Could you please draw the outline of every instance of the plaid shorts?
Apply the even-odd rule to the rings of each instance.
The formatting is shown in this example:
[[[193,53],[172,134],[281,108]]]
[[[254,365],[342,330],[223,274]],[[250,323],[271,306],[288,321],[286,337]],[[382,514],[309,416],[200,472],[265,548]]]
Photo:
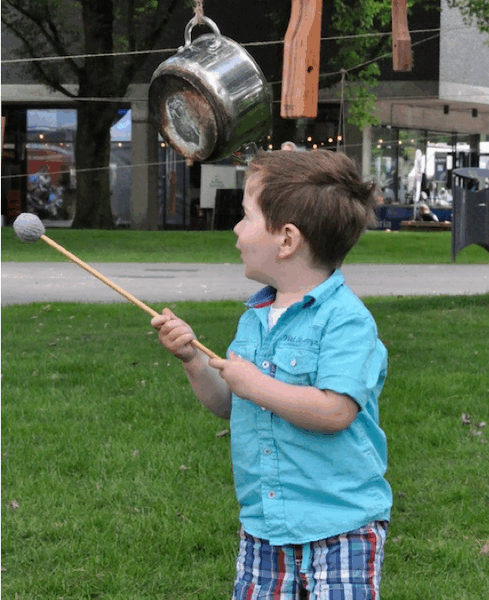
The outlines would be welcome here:
[[[388,525],[388,521],[375,521],[354,531],[302,545],[271,546],[268,542],[251,536],[241,529],[236,579],[234,585],[233,600],[378,600],[383,558],[383,551]]]

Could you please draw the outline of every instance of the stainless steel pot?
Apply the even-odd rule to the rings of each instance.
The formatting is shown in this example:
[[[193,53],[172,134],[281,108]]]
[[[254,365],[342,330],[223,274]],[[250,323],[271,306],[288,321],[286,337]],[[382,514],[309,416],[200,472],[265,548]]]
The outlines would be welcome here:
[[[191,37],[192,31],[197,22],[196,17],[188,23],[185,30],[185,44],[171,57],[158,66],[152,77],[149,92],[149,109],[151,118],[162,136],[179,154],[191,160],[216,162],[228,156],[245,144],[259,140],[269,133],[271,125],[271,90],[261,70],[245,49],[231,39],[222,36],[216,24],[205,16],[203,21],[213,30],[213,34],[204,34],[192,41]]]

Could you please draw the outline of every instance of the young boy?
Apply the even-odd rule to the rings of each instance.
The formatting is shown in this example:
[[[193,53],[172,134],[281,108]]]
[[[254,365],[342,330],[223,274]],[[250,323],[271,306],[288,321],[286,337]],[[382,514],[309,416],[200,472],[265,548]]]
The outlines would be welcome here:
[[[236,491],[240,506],[241,536],[233,600],[287,600],[307,598],[314,600],[378,600],[384,545],[392,500],[390,487],[384,478],[387,457],[385,435],[379,426],[377,401],[386,375],[386,350],[378,338],[375,321],[360,300],[348,288],[338,267],[368,225],[374,223],[375,185],[362,183],[352,161],[342,154],[323,151],[301,152],[278,151],[259,154],[250,164],[243,202],[244,216],[234,229],[247,277],[267,286],[251,297],[226,359],[209,359],[189,343],[195,337],[190,327],[167,309],[152,321],[164,346],[181,359],[191,385],[200,401],[219,417],[231,420],[231,447]]]

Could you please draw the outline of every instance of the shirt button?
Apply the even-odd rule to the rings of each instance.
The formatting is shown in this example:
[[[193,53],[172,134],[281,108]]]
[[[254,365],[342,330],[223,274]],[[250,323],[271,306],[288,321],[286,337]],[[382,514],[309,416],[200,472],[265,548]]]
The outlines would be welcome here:
[[[268,496],[270,499],[274,499],[276,497],[276,493],[274,491],[270,491],[268,494]]]
[[[268,369],[270,365],[271,364],[267,361],[263,361],[262,364],[262,368],[264,369]]]
[[[297,365],[297,362],[295,358],[291,360],[290,364],[293,368],[294,367]]]
[[[271,454],[272,450],[270,448],[266,448],[264,451],[264,454],[268,455]]]

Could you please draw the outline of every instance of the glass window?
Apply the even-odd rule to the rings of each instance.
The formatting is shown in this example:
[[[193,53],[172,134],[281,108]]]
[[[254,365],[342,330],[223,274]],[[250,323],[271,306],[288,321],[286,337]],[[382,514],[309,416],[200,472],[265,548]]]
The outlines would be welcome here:
[[[76,110],[70,109],[29,109],[27,113],[27,133],[26,156],[28,179],[27,185],[26,210],[46,219],[68,219],[73,218],[74,210],[74,189],[75,185],[74,154],[74,143],[76,132]]]
[[[371,172],[375,181],[382,190],[383,197],[386,204],[395,202],[397,199],[396,189],[397,185],[397,152],[396,148],[397,134],[395,129],[390,127],[383,126],[381,127],[372,127],[371,139],[372,147]]]
[[[110,182],[112,195],[111,200],[111,206],[114,219],[115,225],[119,227],[126,227],[130,226],[131,220],[130,201],[131,203],[132,171],[131,153],[132,143],[132,119],[131,110],[125,109],[120,109],[118,113],[117,118],[111,128]]]
[[[398,156],[398,172],[399,176],[398,185],[398,201],[402,204],[411,204],[415,199],[419,201],[421,192],[425,186],[424,176],[426,165],[426,132],[422,130],[410,129],[399,129],[399,133],[397,142]]]
[[[74,218],[76,193],[75,143],[77,124],[77,113],[75,109],[57,109],[27,109],[27,143],[26,147],[28,179],[27,190],[27,210],[36,214],[44,219],[63,220],[70,220]],[[130,197],[132,180],[131,157],[131,111],[127,109],[120,109],[111,129],[110,175],[112,196],[111,205],[116,225],[130,225]]]
[[[451,172],[453,168],[453,159],[454,137],[452,133],[432,132],[428,132],[428,136],[426,154],[426,185],[424,189],[428,196],[428,204],[431,206],[450,203],[452,198],[448,191],[451,184]]]
[[[482,168],[489,169],[489,135],[481,135],[480,148],[479,146],[480,157],[480,161],[479,166]]]

